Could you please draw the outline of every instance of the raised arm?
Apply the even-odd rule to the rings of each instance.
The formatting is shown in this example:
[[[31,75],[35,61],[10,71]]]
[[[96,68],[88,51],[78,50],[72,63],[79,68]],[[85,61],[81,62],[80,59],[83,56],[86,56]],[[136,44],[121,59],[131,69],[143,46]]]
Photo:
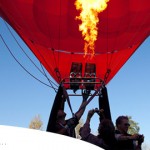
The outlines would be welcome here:
[[[75,114],[75,116],[76,116],[79,121],[84,112],[86,107],[87,99],[89,97],[90,91],[88,90],[84,90],[86,91],[82,92],[83,98],[82,102],[78,110]]]
[[[82,140],[87,140],[87,138],[88,138],[91,131],[90,127],[90,123],[91,119],[94,114],[94,109],[90,110],[89,110],[85,124],[83,126],[80,130],[80,135],[82,138]],[[94,136],[91,137],[89,138],[92,138]],[[94,138],[95,138],[96,137],[94,137]]]

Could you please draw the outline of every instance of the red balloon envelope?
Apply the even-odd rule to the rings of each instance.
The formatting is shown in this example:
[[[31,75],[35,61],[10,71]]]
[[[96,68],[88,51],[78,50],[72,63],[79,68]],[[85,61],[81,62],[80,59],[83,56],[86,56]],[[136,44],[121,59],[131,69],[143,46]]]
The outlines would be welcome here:
[[[84,40],[79,29],[79,25],[80,21],[74,18],[79,15],[80,11],[76,10],[74,3],[75,3],[75,0],[6,0],[0,0],[0,15],[3,19],[9,23],[20,36],[40,61],[55,80],[59,83],[62,79],[70,77],[72,63],[76,63],[82,65],[81,70],[82,76],[84,76],[86,63],[95,64],[96,77],[100,78],[105,80],[106,84],[110,81],[123,65],[130,57],[146,38],[150,35],[150,4],[149,0],[109,0],[107,8],[103,12],[99,14],[98,33],[98,38],[95,44],[95,55],[91,60],[84,56]]]

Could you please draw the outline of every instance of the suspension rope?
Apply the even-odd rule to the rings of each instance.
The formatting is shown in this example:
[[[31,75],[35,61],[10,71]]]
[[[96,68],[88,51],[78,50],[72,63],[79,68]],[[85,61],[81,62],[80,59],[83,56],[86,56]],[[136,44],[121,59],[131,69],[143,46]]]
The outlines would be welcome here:
[[[56,89],[54,88],[53,83],[57,88],[58,86],[56,84],[49,79],[44,69],[42,64],[40,63],[42,69],[45,76],[49,82],[50,84],[53,88],[56,93],[57,93]]]
[[[52,87],[49,85],[43,82],[37,78],[28,71],[17,59],[11,51],[10,49],[3,38],[1,34],[0,35],[0,36],[4,44],[11,55],[20,66],[31,76],[38,81],[43,84],[51,88],[55,88],[53,87]]]
[[[44,74],[39,68],[32,60],[25,51],[19,43],[15,37],[10,29],[5,21],[4,22],[8,30],[15,41],[19,47],[26,56],[31,62],[39,71],[40,72],[44,75]]]
[[[40,73],[46,77],[49,82],[51,86],[51,88],[52,86],[56,93],[56,91],[54,87],[53,87],[52,83],[57,87],[58,87],[55,83],[50,80],[44,70],[42,64],[41,67],[43,71],[43,73],[39,68],[32,60],[25,51],[19,43],[14,35],[10,29],[5,21],[4,22],[4,23],[6,26],[11,35],[19,47],[25,55],[30,61],[37,69],[37,71],[38,69]],[[40,62],[40,64],[41,64],[41,63]]]

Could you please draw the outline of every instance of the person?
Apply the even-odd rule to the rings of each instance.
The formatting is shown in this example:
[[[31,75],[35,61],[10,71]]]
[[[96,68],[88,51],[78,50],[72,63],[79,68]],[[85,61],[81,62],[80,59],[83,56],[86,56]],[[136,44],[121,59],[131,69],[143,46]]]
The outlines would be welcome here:
[[[91,119],[95,112],[96,113],[97,113],[97,109],[91,109],[93,110],[89,110],[85,124],[84,124],[82,128],[81,126],[80,132],[81,140],[83,140],[87,142],[91,143],[100,147],[106,150],[116,150],[115,147],[116,142],[115,137],[115,129],[114,125],[111,120],[107,119],[103,119],[99,124],[98,131],[98,135],[95,135],[91,133],[90,123]],[[101,111],[100,109],[99,112]]]
[[[84,91],[83,94],[83,100],[81,104],[79,109],[78,110],[73,116],[72,118],[65,120],[66,114],[64,111],[65,110],[58,110],[57,117],[57,119],[55,129],[55,133],[56,133],[72,137],[76,137],[75,132],[75,127],[78,125],[79,121],[85,110],[87,101],[86,101],[90,93],[90,91]]]
[[[116,120],[116,128],[117,128],[115,132],[115,137],[117,141],[117,146],[119,150],[141,150],[141,144],[142,144],[144,140],[144,136],[142,135],[136,134],[132,134],[134,135],[128,134],[129,125],[130,126],[128,117],[126,116],[119,116]]]

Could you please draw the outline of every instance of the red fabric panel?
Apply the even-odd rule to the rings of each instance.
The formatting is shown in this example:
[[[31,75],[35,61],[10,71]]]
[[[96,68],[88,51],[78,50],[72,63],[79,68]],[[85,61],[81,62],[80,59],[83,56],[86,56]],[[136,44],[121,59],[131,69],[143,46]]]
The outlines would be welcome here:
[[[36,56],[42,63],[54,79],[59,83],[61,83],[57,76],[55,71],[57,67],[58,68],[62,79],[68,77],[69,77],[71,64],[73,62],[82,62],[83,67],[82,74],[84,74],[84,67],[86,62],[91,62],[96,63],[96,76],[103,79],[108,69],[112,70],[106,82],[107,83],[112,79],[122,66],[130,57],[141,43],[150,35],[150,5],[149,0],[143,0],[141,3],[141,0],[110,0],[108,3],[108,8],[103,12],[99,16],[100,21],[98,25],[99,31],[98,38],[95,45],[95,57],[91,60],[83,57],[83,52],[84,42],[80,32],[78,31],[78,27],[79,21],[75,20],[75,16],[79,15],[79,13],[75,8],[73,0],[62,0],[64,1],[56,0],[12,0],[14,1],[6,0],[0,0],[0,16],[10,24],[27,44]]]

